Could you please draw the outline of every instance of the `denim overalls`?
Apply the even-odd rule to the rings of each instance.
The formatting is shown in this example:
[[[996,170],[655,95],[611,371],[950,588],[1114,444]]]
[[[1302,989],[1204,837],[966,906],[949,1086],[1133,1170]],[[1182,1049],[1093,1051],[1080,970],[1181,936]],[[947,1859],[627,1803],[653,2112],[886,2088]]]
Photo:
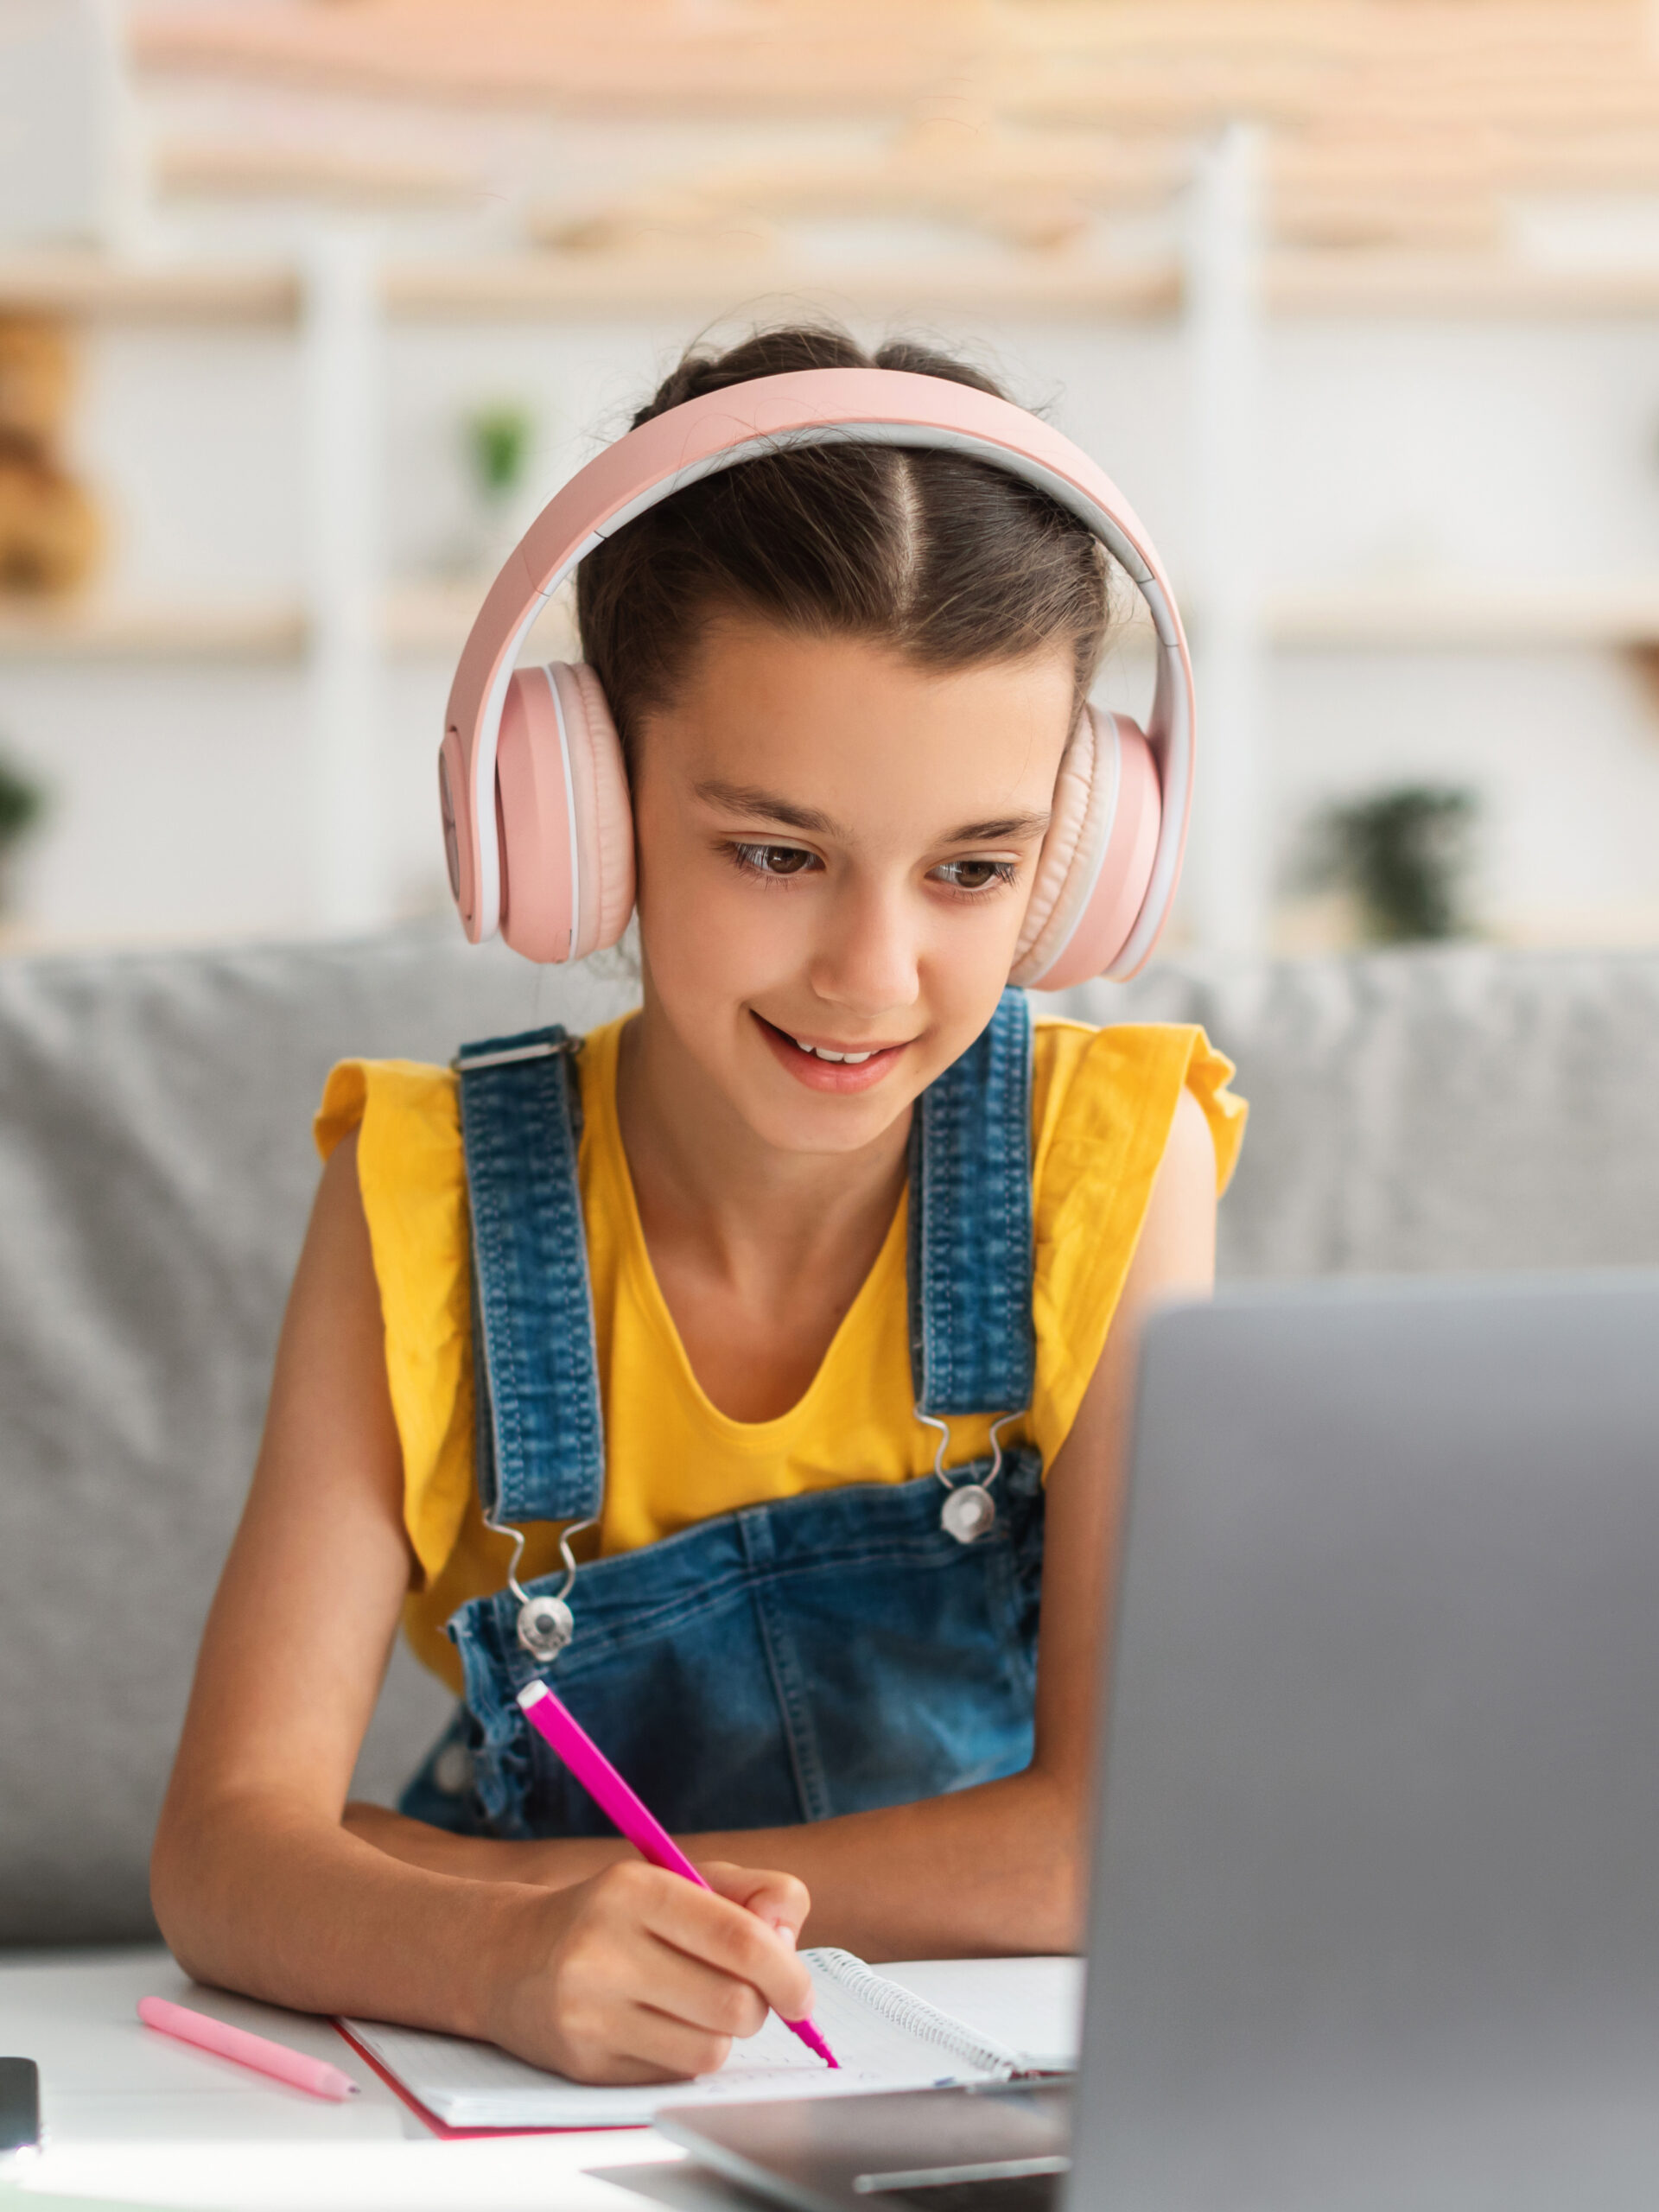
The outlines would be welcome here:
[[[738,1510],[637,1550],[582,1566],[569,1592],[575,1636],[550,1665],[520,1646],[512,1591],[465,1603],[446,1625],[463,1663],[465,1706],[403,1796],[404,1812],[452,1830],[508,1838],[607,1834],[610,1825],[524,1719],[515,1693],[542,1675],[674,1833],[784,1825],[922,1798],[1020,1771],[1030,1760],[1044,1529],[1040,1459],[1028,1446],[1002,1454],[991,1529],[964,1543],[941,1525],[946,1488],[937,1477],[840,1487]],[[600,1513],[605,1468],[600,1389],[577,1168],[581,1100],[571,1040],[552,1029],[467,1047],[458,1064],[473,1229],[478,1482],[487,1519],[499,1522],[587,1521]],[[1023,994],[1009,990],[984,1033],[917,1102],[909,1164],[909,1306],[915,1399],[922,1415],[1020,1412],[1033,1385],[1029,1016]],[[950,1484],[989,1478],[989,1459],[945,1472]],[[556,1573],[524,1586],[531,1597],[563,1589]]]

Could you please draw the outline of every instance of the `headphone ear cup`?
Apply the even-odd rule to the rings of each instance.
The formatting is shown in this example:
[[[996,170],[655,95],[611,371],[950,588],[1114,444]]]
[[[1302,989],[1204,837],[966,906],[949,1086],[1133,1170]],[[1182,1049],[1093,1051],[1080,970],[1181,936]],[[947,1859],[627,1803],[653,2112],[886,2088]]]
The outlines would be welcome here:
[[[596,671],[584,664],[553,664],[548,671],[561,710],[575,803],[577,899],[575,959],[615,944],[623,934],[633,910],[635,893],[635,853],[630,797],[621,743]]]
[[[620,939],[632,909],[634,878],[631,810],[620,742],[598,678],[588,666],[556,664],[515,671],[504,702],[498,746],[497,807],[502,872],[502,935],[513,950],[538,963],[575,960]]]
[[[1110,971],[1129,940],[1146,899],[1157,849],[1162,809],[1160,778],[1152,747],[1140,726],[1127,717],[1085,706],[1061,763],[1051,817],[1011,975],[1014,983],[1058,990]]]

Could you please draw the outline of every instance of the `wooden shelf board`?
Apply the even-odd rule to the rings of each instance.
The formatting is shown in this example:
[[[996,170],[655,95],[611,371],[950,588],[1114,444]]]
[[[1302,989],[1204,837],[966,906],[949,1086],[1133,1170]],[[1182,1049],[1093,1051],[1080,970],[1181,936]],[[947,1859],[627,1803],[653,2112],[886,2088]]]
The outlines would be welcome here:
[[[298,661],[306,649],[308,623],[298,600],[221,607],[200,605],[105,601],[94,598],[60,607],[0,604],[0,662],[280,663]],[[457,654],[486,592],[490,578],[398,583],[385,594],[383,614],[385,647],[392,657]],[[555,601],[526,640],[532,657],[546,658],[572,651],[569,611],[562,600]]]
[[[0,311],[97,317],[134,321],[292,323],[297,317],[301,285],[295,268],[278,263],[156,263],[120,260],[91,251],[0,253]]]
[[[152,159],[152,185],[162,194],[199,199],[300,198],[349,207],[417,208],[478,204],[487,190],[483,178],[441,162],[257,139],[246,143],[185,139],[162,140]]]
[[[1485,584],[1452,581],[1276,590],[1268,595],[1264,620],[1272,642],[1280,648],[1528,650],[1640,648],[1659,644],[1659,577],[1585,582]]]
[[[1548,585],[1413,582],[1273,590],[1267,598],[1263,624],[1275,650],[1629,650],[1659,646],[1659,576]],[[306,621],[297,601],[222,608],[91,602],[60,609],[12,607],[0,611],[0,661],[245,663],[296,661],[305,651]],[[399,583],[385,594],[384,638],[392,657],[448,656],[458,652],[486,590],[487,580]],[[531,658],[571,651],[569,610],[556,607],[528,644]]]
[[[1268,311],[1280,315],[1444,316],[1452,319],[1525,317],[1595,319],[1659,315],[1659,269],[1595,270],[1532,266],[1473,254],[1402,254],[1281,250],[1267,257],[1265,282]]]
[[[1179,304],[1180,277],[1173,263],[1120,267],[1039,256],[918,263],[827,264],[763,254],[721,256],[687,253],[672,256],[505,256],[473,264],[400,262],[386,271],[388,313],[403,318],[518,319],[582,313],[719,312],[766,296],[817,296],[877,312],[918,308],[975,313],[1023,310],[1111,320],[1171,315]]]
[[[298,606],[278,603],[238,607],[105,603],[93,600],[58,607],[22,606],[14,601],[0,609],[0,662],[46,661],[262,662],[296,659],[303,649],[306,625]]]
[[[718,311],[769,295],[856,302],[866,312],[948,311],[969,315],[1041,314],[1105,321],[1173,318],[1181,308],[1182,275],[1175,259],[1117,268],[1059,253],[907,264],[862,263],[832,268],[781,257],[684,253],[677,256],[505,256],[469,264],[403,262],[387,270],[388,313],[404,319],[530,319],[556,315]],[[1581,318],[1659,315],[1659,270],[1597,270],[1529,267],[1482,254],[1280,250],[1265,257],[1264,291],[1269,314],[1286,316],[1338,315]]]
[[[717,313],[775,296],[884,314],[910,310],[991,316],[1027,314],[1114,322],[1171,318],[1179,310],[1183,281],[1175,260],[1115,266],[1084,257],[1038,252],[922,263],[809,264],[786,256],[519,254],[389,264],[385,275],[385,310],[396,321],[480,321]],[[1266,258],[1264,282],[1268,313],[1281,316],[1611,317],[1659,315],[1659,271],[1526,268],[1482,255],[1306,250],[1276,251]],[[146,264],[67,253],[0,256],[0,311],[173,323],[295,325],[302,289],[297,270],[283,264]]]

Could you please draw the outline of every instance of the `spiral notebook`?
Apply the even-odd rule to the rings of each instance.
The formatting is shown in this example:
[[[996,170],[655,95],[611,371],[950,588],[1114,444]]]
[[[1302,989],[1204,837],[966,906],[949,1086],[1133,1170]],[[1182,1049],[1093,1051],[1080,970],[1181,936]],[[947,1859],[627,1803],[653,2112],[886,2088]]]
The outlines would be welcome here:
[[[660,2107],[925,2088],[1009,2078],[1027,2069],[1023,2055],[931,2005],[844,1951],[823,1948],[803,1952],[817,1988],[812,2019],[841,2062],[833,2070],[813,2056],[772,2016],[754,2037],[734,2044],[725,2068],[695,2081],[623,2088],[593,2087],[536,2069],[492,2045],[353,2018],[341,2023],[352,2038],[423,2109],[449,2129],[585,2127],[647,2123]]]

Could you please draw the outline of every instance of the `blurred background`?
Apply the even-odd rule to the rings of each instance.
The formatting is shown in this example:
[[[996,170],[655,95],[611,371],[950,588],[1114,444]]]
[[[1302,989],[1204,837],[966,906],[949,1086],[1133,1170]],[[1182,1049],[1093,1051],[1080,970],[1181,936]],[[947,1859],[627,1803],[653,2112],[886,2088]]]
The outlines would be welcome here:
[[[1201,796],[1176,940],[1202,950],[1296,950],[1459,932],[1548,944],[1659,943],[1659,10],[1651,0],[0,0],[0,945],[13,948],[324,933],[436,912],[445,904],[433,765],[451,664],[495,563],[541,502],[625,420],[689,339],[804,314],[959,346],[1092,450],[1152,528],[1188,614],[1200,664]],[[1144,707],[1149,658],[1128,595],[1103,694]],[[568,611],[551,610],[531,656],[572,651]]]

